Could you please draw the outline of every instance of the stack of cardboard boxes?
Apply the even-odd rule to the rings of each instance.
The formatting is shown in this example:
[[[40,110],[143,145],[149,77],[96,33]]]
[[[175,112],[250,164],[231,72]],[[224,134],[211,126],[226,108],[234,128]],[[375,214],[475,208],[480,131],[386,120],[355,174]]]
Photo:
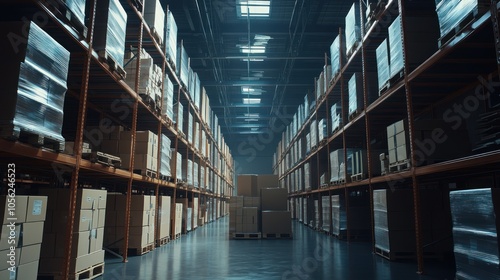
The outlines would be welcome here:
[[[170,233],[171,229],[170,223],[171,224],[170,218],[171,208],[171,197],[169,196],[160,196],[159,199],[159,215],[158,219],[159,225],[158,224],[159,232],[160,245],[163,245],[167,242],[165,241],[170,239],[171,231]]]
[[[182,231],[182,227],[183,211],[183,204],[181,203],[175,203],[175,222],[174,233],[176,238],[181,235]]]
[[[143,172],[150,171],[157,172],[158,168],[158,138],[156,134],[150,131],[136,131],[136,138],[134,160],[134,170],[140,170]],[[131,133],[130,131],[123,131],[120,135],[119,155],[122,160],[122,166],[128,170],[130,166],[130,157]],[[145,173],[141,175],[146,175]]]
[[[229,209],[230,217],[230,237],[234,237],[235,234],[246,233],[261,233],[266,237],[285,237],[285,233],[291,236],[291,215],[287,208],[288,204],[287,199],[288,193],[286,188],[277,188],[278,184],[278,177],[275,175],[238,175],[238,197],[231,197]]]
[[[107,199],[106,200],[107,191],[103,190],[87,189],[78,189],[77,194],[75,217],[72,235],[72,245],[70,269],[70,274],[75,274],[83,270],[95,267],[99,267],[95,273],[103,273],[104,253],[103,246]],[[70,201],[70,189],[47,189],[40,192],[48,196],[47,220],[44,230],[40,264],[39,273],[45,275],[60,275],[63,271],[63,266],[66,250],[65,246],[67,238],[65,230],[70,218],[68,203],[60,203]]]
[[[408,162],[409,146],[405,143],[407,143],[407,139],[406,132],[407,130],[404,119],[397,122],[388,126],[387,129],[388,149],[389,155],[389,166],[399,164],[403,162]]]
[[[10,196],[0,196],[0,217],[2,222],[0,243],[0,279],[27,280],[32,280],[37,279],[44,223],[46,217],[47,197],[43,196],[21,196],[15,196],[15,203]]]

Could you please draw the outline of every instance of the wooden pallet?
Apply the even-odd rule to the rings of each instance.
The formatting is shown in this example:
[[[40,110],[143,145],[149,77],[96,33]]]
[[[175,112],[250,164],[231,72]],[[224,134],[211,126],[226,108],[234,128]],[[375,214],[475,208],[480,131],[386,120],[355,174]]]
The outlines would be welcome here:
[[[379,88],[379,96],[383,95],[390,87],[390,84],[388,80],[387,82],[386,82],[380,87]]]
[[[292,239],[293,237],[291,233],[264,233],[263,235],[262,233],[262,238],[265,239]]]
[[[52,12],[57,18],[61,20],[72,28],[76,30],[81,39],[86,38],[88,34],[88,30],[84,23],[80,21],[76,15],[67,7],[66,3],[60,0],[44,0],[42,2],[46,8]]]
[[[65,147],[65,142],[40,133],[39,131],[35,131],[28,128],[17,126],[12,124],[0,126],[0,137],[5,139],[14,141],[18,140],[29,144],[36,147],[42,147],[46,148],[51,149],[57,152],[63,152]]]
[[[126,75],[126,73],[122,66],[117,63],[108,53],[108,52],[104,50],[100,50],[99,52],[98,50],[98,55],[101,62],[103,62],[107,64],[110,70],[114,71],[121,79],[125,79]]]
[[[94,279],[98,277],[103,275],[104,271],[104,263],[99,263],[75,273],[75,272],[70,273],[68,278],[64,278],[61,272],[47,273],[39,273],[37,279],[44,280],[71,280],[90,279]]]
[[[134,173],[151,178],[157,178],[157,172],[149,169],[134,169]]]
[[[361,112],[361,109],[357,108],[354,112],[350,113],[348,117],[348,120],[351,121],[357,117]]]
[[[348,60],[358,48],[360,45],[360,41],[356,41],[352,47],[348,50],[347,49],[346,54],[347,60]]]
[[[158,31],[155,27],[151,26],[150,28],[150,32],[152,36],[156,42],[159,46],[163,46],[164,43],[162,42],[163,40],[160,35]]]
[[[180,233],[176,234],[175,234],[172,240],[175,240],[180,238],[182,234]]]
[[[393,86],[401,80],[403,79],[404,75],[404,70],[402,69],[389,79],[389,87],[391,87]]]
[[[479,6],[474,8],[471,12],[459,22],[456,23],[455,27],[446,34],[438,39],[438,44],[439,48],[443,48],[454,38],[462,33],[466,29],[485,12],[489,10],[489,5],[483,6],[479,5]]]
[[[143,255],[153,250],[154,250],[154,244],[152,243],[144,247],[140,248],[128,248],[128,252],[130,255],[134,255],[138,256]]]
[[[82,157],[89,160],[93,163],[98,163],[112,167],[120,167],[121,165],[121,158],[113,155],[107,154],[103,152],[98,151],[94,151],[88,154],[82,155]]]
[[[365,179],[366,178],[366,174],[362,173],[358,173],[358,174],[351,175],[351,181],[361,181]]]
[[[260,232],[257,233],[232,233],[230,236],[231,239],[242,240],[255,240],[263,238]]]
[[[154,112],[157,110],[156,105],[156,101],[148,94],[143,93],[139,93],[139,95],[144,103],[145,103],[150,110]]]
[[[389,173],[399,172],[407,170],[409,170],[411,166],[410,160],[408,159],[406,160],[390,164],[389,165]]]
[[[159,246],[162,246],[168,243],[169,241],[170,243],[170,238],[168,235],[167,237],[161,238],[159,241]]]
[[[379,0],[379,2],[377,4],[373,3],[368,4],[371,5],[375,6],[374,9],[372,9],[370,13],[367,17],[367,20],[365,24],[366,30],[368,30],[375,21],[380,17],[382,13],[385,9],[386,4],[387,6],[387,1],[385,0]]]

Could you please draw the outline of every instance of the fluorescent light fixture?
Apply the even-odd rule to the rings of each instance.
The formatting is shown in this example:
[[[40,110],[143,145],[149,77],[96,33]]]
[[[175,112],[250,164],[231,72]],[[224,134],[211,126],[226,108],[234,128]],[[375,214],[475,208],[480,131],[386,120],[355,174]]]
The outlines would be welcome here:
[[[241,45],[240,50],[242,53],[251,54],[260,54],[265,53],[266,49],[266,47],[264,46],[257,46],[253,45],[255,46],[242,46]]]
[[[240,9],[237,10],[239,16],[242,17],[269,17],[270,11],[270,0],[237,0],[238,6],[239,4]]]
[[[259,104],[261,103],[261,99],[259,98],[243,98],[243,104]]]
[[[253,62],[261,62],[265,60],[261,58],[253,58],[249,59],[245,58],[246,59],[241,59],[241,61],[248,62],[248,61]]]
[[[247,86],[243,86],[242,88],[242,92],[244,93],[248,93],[256,91],[254,90],[256,89]]]
[[[257,118],[261,115],[258,113],[245,113],[244,116],[250,118]]]
[[[245,121],[250,122],[254,122],[259,121],[259,119],[253,118],[247,118],[249,119],[245,119]]]
[[[253,132],[258,131],[258,128],[251,128],[252,133]]]
[[[247,86],[242,86],[242,94],[247,95],[262,95],[262,89],[257,89]]]

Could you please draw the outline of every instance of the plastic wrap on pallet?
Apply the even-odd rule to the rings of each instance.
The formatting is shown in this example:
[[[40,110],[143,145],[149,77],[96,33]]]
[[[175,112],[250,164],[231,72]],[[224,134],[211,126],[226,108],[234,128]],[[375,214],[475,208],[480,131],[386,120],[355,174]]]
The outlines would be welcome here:
[[[304,189],[306,190],[310,190],[311,188],[311,182],[310,169],[310,165],[309,163],[305,163],[304,166]]]
[[[377,70],[378,80],[379,90],[383,88],[389,80],[390,72],[389,58],[388,45],[387,39],[384,39],[381,44],[377,47],[376,51],[377,65]]]
[[[456,263],[456,275],[457,279],[493,279],[498,277],[498,272],[500,268],[497,226],[498,217],[496,217],[495,208],[498,208],[498,194],[494,195],[492,189],[488,188],[479,189],[456,191],[450,192],[450,204],[453,223],[453,229],[454,251]]]
[[[177,49],[177,54],[176,73],[186,88],[189,84],[189,69],[190,69],[188,64],[189,62],[189,58],[187,53],[183,45],[179,45]]]
[[[18,45],[17,48],[23,47],[24,49],[12,54],[9,39],[5,44],[5,55],[10,56],[8,61],[4,61],[4,66],[10,72],[3,82],[3,89],[10,89],[13,91],[2,92],[5,102],[13,109],[5,110],[0,115],[1,125],[13,126],[15,130],[19,129],[31,131],[62,143],[64,139],[61,134],[63,119],[64,99],[67,88],[67,79],[70,53],[40,28],[31,21],[27,28],[23,22],[0,24],[7,33],[27,32],[27,40],[26,45]]]
[[[332,222],[331,233],[337,235],[337,236],[347,229],[347,221],[346,210],[344,204],[344,197],[339,195],[334,195],[331,197],[332,213]]]
[[[189,112],[188,111],[187,116],[188,120],[184,125],[183,131],[185,134],[187,138],[188,143],[193,144],[193,115]]]
[[[194,162],[193,163],[193,185],[195,188],[199,188],[199,167],[198,163]]]
[[[158,36],[160,40],[158,43],[163,44],[164,33],[165,13],[163,9],[159,0],[145,0],[144,7],[144,18],[146,22],[149,26],[152,32],[155,32]]]
[[[200,172],[200,177],[199,186],[200,188],[204,188],[206,187],[205,172],[205,168],[202,166],[201,165]]]
[[[368,170],[367,167],[367,157],[366,150],[356,150],[353,155],[352,166],[351,165],[352,173],[353,175],[358,174],[366,175]]]
[[[167,10],[166,14],[166,18],[165,39],[165,53],[166,55],[174,65],[175,66],[177,62],[177,33],[178,29],[173,15],[171,11]]]
[[[183,175],[186,179],[187,184],[192,186],[193,184],[193,161],[189,159],[188,158],[184,164],[183,162],[183,168],[185,167],[185,169],[183,169]]]
[[[404,66],[403,57],[402,39],[401,26],[401,17],[399,16],[394,19],[393,23],[389,26],[388,31],[389,46],[390,72],[390,77],[394,76],[402,70]]]
[[[440,28],[440,33],[441,37],[442,37],[450,33],[454,29],[456,25],[463,21],[469,14],[479,7],[480,9],[484,10],[490,3],[490,1],[480,0],[464,0],[460,1],[456,0],[444,0],[440,1],[436,1],[436,10],[439,22]]]
[[[331,217],[330,214],[331,213],[330,208],[330,196],[322,196],[322,230],[327,231],[325,232],[330,232]]]
[[[311,150],[311,140],[310,133],[307,133],[306,136],[306,154],[308,154]]]
[[[354,2],[345,19],[345,28],[346,48],[347,52],[351,51],[361,39],[361,31],[360,27],[361,27],[360,13],[359,9],[360,7],[358,2]]]
[[[325,93],[327,92],[330,86],[330,82],[332,79],[333,78],[332,73],[332,66],[330,65],[326,65],[323,67],[324,79],[324,89]]]
[[[177,125],[178,129],[181,130],[178,128],[182,128],[183,122],[183,106],[180,102],[176,102],[173,109],[173,114],[174,116],[173,120]]]
[[[188,83],[187,87],[190,98],[193,103],[194,103],[194,99],[195,83],[195,73],[189,65],[188,70],[189,74],[188,75]]]
[[[330,47],[331,61],[332,73],[332,77],[335,77],[340,71],[340,59],[341,57],[344,62],[345,58],[345,52],[346,54],[345,46],[345,42],[342,43],[342,46],[340,43],[342,35],[339,34],[335,39]]]
[[[363,109],[363,99],[362,78],[361,73],[354,73],[348,83],[349,101],[349,115],[351,115],[357,111],[359,111]]]
[[[204,130],[202,130],[201,133],[201,144],[200,142],[201,150],[201,154],[204,156],[206,156],[206,142],[207,140],[206,135]]]
[[[332,132],[339,128],[342,122],[341,113],[341,109],[340,104],[337,103],[333,104],[330,111],[332,123],[331,121],[331,128]]]
[[[161,137],[161,160],[160,158],[161,163],[160,170],[160,174],[164,176],[172,176],[171,171],[171,159],[172,155],[171,146],[171,141],[166,135],[162,134]]]
[[[303,198],[303,223],[307,225],[308,223],[309,216],[308,213],[308,202],[307,198]]]
[[[123,67],[124,63],[125,41],[127,21],[127,14],[124,9],[119,0],[105,0],[97,2],[96,16],[95,21],[94,44],[93,46],[96,51],[106,51],[108,55],[110,55],[116,63]]]
[[[73,13],[77,20],[83,25],[85,24],[85,12],[86,0],[66,0],[64,1],[69,10]]]
[[[200,109],[201,93],[201,85],[199,77],[197,73],[195,71],[194,76],[194,104],[196,108]]]
[[[194,129],[193,138],[193,143],[194,147],[198,150],[200,150],[200,124],[199,122],[195,122]]]
[[[321,72],[319,76],[316,81],[316,100],[319,100],[322,95],[323,95],[325,91],[324,87],[325,85],[325,81],[324,72]]]
[[[319,220],[320,215],[319,202],[316,198],[314,201],[314,226],[317,230],[320,226],[320,218]]]
[[[310,134],[311,140],[310,138],[311,144],[311,148],[315,147],[317,145],[318,141],[318,132],[317,134],[318,127],[316,119],[311,121],[310,130]]]
[[[163,101],[162,111],[162,115],[173,121],[174,119],[173,99],[174,93],[174,87],[172,82],[168,76],[168,74],[165,78],[164,86]]]
[[[343,149],[339,149],[331,152],[330,153],[330,168],[331,166],[330,175],[330,182],[339,181],[340,179],[339,174],[340,166],[344,161],[344,151]]]

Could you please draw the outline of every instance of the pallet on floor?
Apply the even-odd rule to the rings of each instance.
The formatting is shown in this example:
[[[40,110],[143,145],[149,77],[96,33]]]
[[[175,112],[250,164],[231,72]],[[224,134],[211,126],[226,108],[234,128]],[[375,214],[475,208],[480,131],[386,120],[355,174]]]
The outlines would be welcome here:
[[[182,234],[181,233],[177,233],[177,235],[176,233],[172,239],[173,240],[179,239],[180,238]]]
[[[103,62],[107,64],[110,70],[114,71],[121,79],[125,79],[126,75],[126,72],[121,65],[118,64],[111,56],[108,52],[104,50],[100,50],[99,52],[98,50],[98,56],[101,62]]]
[[[408,159],[401,161],[395,163],[389,164],[389,173],[399,172],[409,170],[411,166],[410,160]]]
[[[154,244],[152,243],[144,247],[140,248],[128,248],[128,252],[130,255],[134,255],[138,256],[143,255],[153,250],[154,250]]]
[[[389,260],[402,260],[413,259],[416,257],[416,253],[414,252],[399,252],[389,251],[376,247],[375,248],[375,253]]]
[[[170,236],[168,236],[166,237],[160,238],[158,244],[160,246],[162,246],[170,242]]]
[[[257,233],[233,233],[229,236],[233,239],[245,239],[249,240],[256,239],[261,239],[262,237],[261,233],[259,232]]]
[[[293,237],[291,233],[264,233],[263,235],[262,233],[262,238],[265,239],[292,239]]]
[[[50,273],[44,273],[38,274],[38,275],[37,279],[42,280],[69,280],[94,279],[103,275],[104,273],[104,263],[99,263],[75,273],[76,272],[69,273],[69,277],[67,278],[63,277],[63,276],[61,272],[56,272],[52,274]]]
[[[0,126],[0,137],[9,140],[18,140],[21,142],[27,143],[33,146],[38,147],[42,147],[46,148],[51,149],[57,152],[63,152],[65,147],[65,141],[61,141],[41,133],[39,131],[35,131],[28,128],[23,127],[10,124],[11,125],[4,125]]]

